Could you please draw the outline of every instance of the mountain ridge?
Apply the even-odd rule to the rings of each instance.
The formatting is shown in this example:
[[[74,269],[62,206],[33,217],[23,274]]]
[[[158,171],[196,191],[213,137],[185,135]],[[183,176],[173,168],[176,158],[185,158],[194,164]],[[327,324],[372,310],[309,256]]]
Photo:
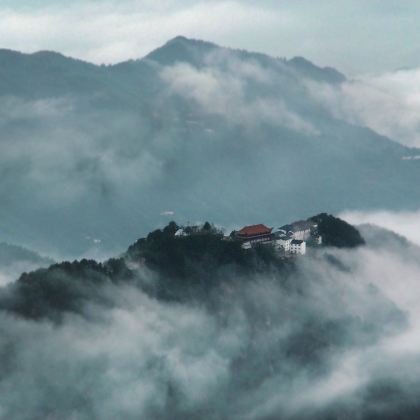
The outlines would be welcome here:
[[[142,57],[133,58],[129,58],[115,63],[107,64],[96,63],[69,55],[53,50],[39,50],[29,53],[11,49],[4,48],[0,48],[0,63],[1,61],[1,56],[5,54],[22,58],[27,57],[37,58],[42,57],[54,57],[69,60],[74,62],[86,64],[97,67],[108,69],[130,63],[138,63],[145,60],[154,59],[162,50],[167,54],[167,49],[173,46],[184,44],[189,47],[197,47],[204,48],[208,51],[218,49],[222,49],[233,53],[240,54],[240,53],[271,60],[277,60],[288,63],[295,62],[299,64],[309,65],[313,68],[323,71],[329,71],[333,70],[337,74],[337,78],[341,78],[345,81],[345,76],[337,70],[330,66],[321,67],[303,57],[296,56],[289,59],[274,57],[267,54],[243,49],[221,46],[215,43],[199,39],[190,38],[180,35],[171,39],[161,46],[154,49]]]
[[[101,248],[117,243],[122,246],[167,220],[167,212],[173,212],[182,224],[201,217],[226,226],[262,218],[273,224],[295,217],[304,218],[325,210],[333,214],[352,209],[411,208],[418,205],[418,193],[409,186],[420,181],[419,161],[403,158],[420,153],[363,127],[348,123],[321,106],[314,96],[325,84],[330,89],[340,89],[340,76],[300,58],[288,60],[219,47],[214,44],[177,37],[145,58],[109,66],[98,66],[47,52],[31,55],[18,55],[18,61],[8,60],[9,52],[0,53],[0,129],[0,162],[3,178],[0,189],[3,204],[0,208],[0,231],[8,241],[27,244],[46,253],[56,254],[54,245],[69,247],[58,252],[81,256],[92,247],[92,238],[101,239]]]

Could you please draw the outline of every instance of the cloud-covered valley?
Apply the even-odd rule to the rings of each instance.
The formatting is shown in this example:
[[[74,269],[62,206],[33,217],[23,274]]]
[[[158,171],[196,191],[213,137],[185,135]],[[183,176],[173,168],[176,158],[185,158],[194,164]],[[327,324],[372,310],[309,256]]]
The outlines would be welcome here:
[[[224,281],[204,299],[185,299],[181,302],[171,302],[150,296],[141,285],[155,281],[152,273],[140,268],[137,274],[139,287],[106,283],[94,295],[102,294],[101,300],[86,301],[79,314],[70,312],[57,323],[46,320],[26,320],[1,311],[0,318],[2,364],[0,371],[0,418],[38,419],[45,418],[75,419],[152,418],[264,419],[341,418],[345,416],[360,419],[416,418],[419,408],[415,390],[419,383],[418,360],[418,342],[420,319],[417,302],[420,291],[418,281],[420,249],[380,229],[365,226],[362,231],[368,241],[367,246],[353,250],[326,249],[301,260],[293,272],[274,272],[245,279],[226,272]]]
[[[394,232],[406,238],[417,245],[420,245],[420,211],[408,212],[395,212],[383,210],[382,211],[370,212],[357,211],[349,212],[344,212],[341,216],[342,218],[352,224],[360,225],[363,224],[372,224]]]
[[[420,188],[420,72],[415,43],[420,7],[415,1],[354,0],[334,5],[328,1],[172,0],[75,0],[70,3],[58,0],[2,1],[0,7],[0,40],[8,49],[0,49],[0,420],[277,420],[418,420],[420,416]],[[281,243],[305,249],[306,244],[281,237],[279,226],[314,215],[305,256],[276,247]],[[264,239],[277,237],[276,245],[243,246],[236,229],[263,222]],[[211,39],[232,46],[245,45],[259,52],[224,47],[195,38]],[[358,229],[330,215],[337,215]]]

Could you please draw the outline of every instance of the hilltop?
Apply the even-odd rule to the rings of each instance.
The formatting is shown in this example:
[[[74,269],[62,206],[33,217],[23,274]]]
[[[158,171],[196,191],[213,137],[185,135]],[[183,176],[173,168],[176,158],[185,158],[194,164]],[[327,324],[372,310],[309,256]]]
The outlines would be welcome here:
[[[188,234],[180,236],[176,234],[180,227],[174,222],[170,222],[165,228],[156,230],[132,244],[122,256],[100,263],[93,260],[84,260],[54,264],[47,268],[24,274],[14,283],[0,290],[0,309],[13,312],[28,318],[48,318],[59,321],[66,312],[85,313],[85,309],[91,305],[108,305],[110,297],[106,289],[127,285],[138,288],[158,299],[173,301],[199,301],[206,305],[211,305],[211,294],[238,281],[248,282],[254,281],[256,277],[269,275],[281,284],[287,284],[289,278],[293,276],[296,259],[287,259],[272,246],[258,244],[250,249],[244,249],[243,242],[231,235],[227,236],[219,229],[208,223],[201,226],[186,227]],[[343,221],[327,214],[321,214],[313,218],[317,223],[319,232],[325,239],[322,247],[326,248],[334,246],[352,248],[363,245],[364,241],[357,229]]]

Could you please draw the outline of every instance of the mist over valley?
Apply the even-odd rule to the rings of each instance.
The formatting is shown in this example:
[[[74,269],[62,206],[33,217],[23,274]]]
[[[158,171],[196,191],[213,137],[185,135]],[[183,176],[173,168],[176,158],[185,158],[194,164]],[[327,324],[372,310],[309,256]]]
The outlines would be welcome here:
[[[59,2],[7,2],[0,6],[2,48],[0,52],[0,420],[195,420],[371,420],[420,419],[420,341],[420,73],[416,43],[418,28],[414,2],[350,1],[338,6],[324,0],[291,2],[187,1],[131,1],[75,2],[69,5]],[[285,58],[294,47],[298,56]]]

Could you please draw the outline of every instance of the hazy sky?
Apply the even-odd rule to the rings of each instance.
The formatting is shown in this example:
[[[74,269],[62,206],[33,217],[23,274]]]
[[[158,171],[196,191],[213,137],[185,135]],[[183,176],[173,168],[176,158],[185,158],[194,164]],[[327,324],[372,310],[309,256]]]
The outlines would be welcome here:
[[[331,65],[349,74],[387,71],[402,67],[411,67],[420,65],[420,30],[417,23],[420,13],[420,2],[416,0],[263,0],[256,1],[244,0],[82,0],[67,1],[61,0],[0,0],[0,46],[29,52],[41,49],[57,50],[69,55],[96,62],[113,62],[140,57],[176,35],[182,35],[213,41],[223,45],[259,51],[273,55],[289,57],[302,55],[321,65]]]

